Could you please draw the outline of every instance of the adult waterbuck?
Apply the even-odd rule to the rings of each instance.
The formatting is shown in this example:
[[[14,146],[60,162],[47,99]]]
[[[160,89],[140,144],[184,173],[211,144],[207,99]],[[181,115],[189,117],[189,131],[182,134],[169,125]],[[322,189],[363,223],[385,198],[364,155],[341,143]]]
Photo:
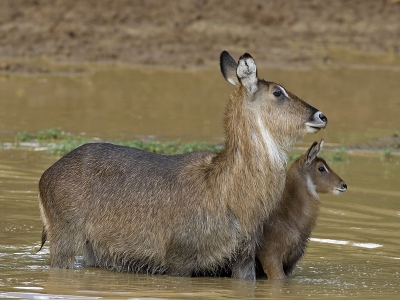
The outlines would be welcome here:
[[[268,220],[264,225],[264,236],[260,248],[257,252],[257,257],[269,279],[281,279],[285,278],[292,273],[298,262],[304,254],[311,232],[315,225],[319,210],[319,198],[317,193],[328,193],[339,194],[347,190],[347,185],[328,165],[325,160],[317,156],[323,145],[323,139],[320,143],[314,142],[308,151],[294,162],[288,171],[286,179],[286,183],[282,199],[277,208],[271,215]]]
[[[224,122],[226,137],[225,147],[220,153],[198,152],[169,156],[155,154],[132,148],[103,143],[85,144],[67,154],[44,172],[39,183],[39,202],[44,225],[42,236],[42,246],[48,237],[50,244],[50,266],[65,268],[73,266],[74,255],[83,250],[84,265],[137,272],[166,273],[175,276],[189,276],[194,272],[211,271],[228,262],[232,268],[233,278],[255,279],[255,262],[256,247],[262,235],[262,225],[281,197],[285,179],[287,155],[293,144],[308,132],[314,133],[327,125],[327,119],[321,112],[301,100],[278,84],[258,79],[254,59],[248,54],[244,54],[237,64],[226,50],[220,56],[221,71],[225,79],[236,86],[226,110]]]

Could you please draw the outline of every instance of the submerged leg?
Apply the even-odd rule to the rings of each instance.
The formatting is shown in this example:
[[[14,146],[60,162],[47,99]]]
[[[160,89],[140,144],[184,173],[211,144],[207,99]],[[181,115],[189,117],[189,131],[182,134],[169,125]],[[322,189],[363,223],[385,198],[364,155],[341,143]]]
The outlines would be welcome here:
[[[65,234],[66,229],[65,228],[57,230],[52,227],[52,231],[48,233],[50,244],[50,264],[52,267],[67,268],[73,268],[74,259],[78,249],[81,244],[80,240],[76,234],[72,232],[68,232]],[[60,234],[54,234],[54,232],[60,232]]]
[[[180,277],[190,277],[192,276],[192,272],[187,270],[180,269],[168,269],[167,275],[168,274],[169,276]]]
[[[256,278],[255,265],[255,256],[254,254],[250,254],[250,255],[246,253],[247,254],[241,254],[237,257],[233,263],[232,268],[232,278],[239,279],[251,280],[255,280]]]
[[[193,272],[192,273],[192,269],[189,264],[178,260],[176,261],[169,261],[167,268],[167,274],[171,276],[182,277],[191,277]]]
[[[285,273],[283,269],[282,259],[276,257],[272,257],[267,255],[259,255],[258,257],[262,265],[264,271],[268,278],[269,279],[282,279],[286,278],[286,277]]]
[[[83,262],[84,266],[91,267],[97,266],[97,261],[92,245],[89,241],[86,241],[83,246]]]

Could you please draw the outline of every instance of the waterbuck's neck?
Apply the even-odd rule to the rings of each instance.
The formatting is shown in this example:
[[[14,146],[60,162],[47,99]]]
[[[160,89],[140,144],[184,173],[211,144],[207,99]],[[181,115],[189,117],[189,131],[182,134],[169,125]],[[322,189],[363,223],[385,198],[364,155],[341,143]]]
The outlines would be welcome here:
[[[245,105],[241,89],[236,89],[231,96],[225,115],[224,123],[226,135],[225,149],[214,159],[213,169],[216,182],[223,182],[224,190],[229,189],[227,202],[234,214],[241,217],[246,222],[251,222],[251,218],[254,218],[254,214],[263,214],[267,217],[281,197],[285,181],[287,154],[290,149],[282,148],[282,143],[277,143],[269,129],[258,114]]]

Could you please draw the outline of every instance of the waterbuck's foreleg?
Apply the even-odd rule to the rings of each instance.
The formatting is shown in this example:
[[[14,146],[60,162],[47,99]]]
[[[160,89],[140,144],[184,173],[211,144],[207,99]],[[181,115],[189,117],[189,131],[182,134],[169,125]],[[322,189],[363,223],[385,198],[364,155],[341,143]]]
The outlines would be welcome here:
[[[237,254],[232,264],[232,278],[241,279],[252,280],[256,280],[256,243],[252,240],[248,245],[247,249],[245,249]]]
[[[96,261],[97,262],[95,254],[93,250],[92,244],[88,241],[86,241],[83,246],[83,257],[84,265],[88,267],[90,266],[93,267],[97,265]]]
[[[262,233],[262,229],[259,229],[252,238],[244,242],[245,247],[243,247],[241,251],[238,251],[236,256],[233,260],[232,265],[232,278],[239,279],[252,280],[256,280],[256,250],[258,243],[257,241]]]
[[[193,272],[194,267],[191,263],[190,260],[185,257],[184,253],[180,253],[180,251],[174,250],[177,248],[172,247],[171,248],[166,254],[165,259],[165,263],[167,271],[166,273],[171,276],[180,277],[191,277]],[[178,244],[177,247],[179,247]]]
[[[251,251],[254,253],[240,253],[233,262],[232,267],[232,278],[239,279],[254,280],[256,279],[255,262],[255,251]]]

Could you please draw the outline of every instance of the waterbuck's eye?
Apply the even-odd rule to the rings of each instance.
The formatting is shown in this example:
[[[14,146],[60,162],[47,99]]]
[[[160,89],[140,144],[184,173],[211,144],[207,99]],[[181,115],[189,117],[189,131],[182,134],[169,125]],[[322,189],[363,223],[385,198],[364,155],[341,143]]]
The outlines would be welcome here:
[[[282,95],[282,91],[280,90],[276,90],[278,91],[274,91],[273,94],[275,97],[280,97]]]
[[[318,171],[321,172],[325,172],[326,170],[324,166],[320,166],[319,168],[318,166]]]

